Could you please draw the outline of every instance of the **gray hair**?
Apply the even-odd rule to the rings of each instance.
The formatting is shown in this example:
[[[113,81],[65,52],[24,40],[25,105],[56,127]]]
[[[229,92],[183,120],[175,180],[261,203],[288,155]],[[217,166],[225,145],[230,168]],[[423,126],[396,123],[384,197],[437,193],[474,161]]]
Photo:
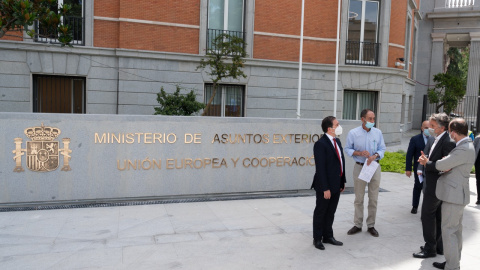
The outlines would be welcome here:
[[[440,127],[444,127],[447,131],[449,123],[449,121],[450,123],[448,115],[445,113],[436,113],[438,114],[434,114],[428,119],[435,121]]]

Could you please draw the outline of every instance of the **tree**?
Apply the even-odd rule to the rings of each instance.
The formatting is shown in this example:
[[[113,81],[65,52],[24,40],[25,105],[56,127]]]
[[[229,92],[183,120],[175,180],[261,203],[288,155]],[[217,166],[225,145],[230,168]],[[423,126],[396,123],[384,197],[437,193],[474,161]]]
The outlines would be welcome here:
[[[58,7],[58,3],[57,0],[0,0],[0,38],[7,36],[23,37],[23,31],[25,30],[28,35],[33,38],[35,35],[39,35],[35,31],[30,29],[37,20],[40,24],[40,28],[44,30],[46,37],[54,37],[60,42],[62,46],[69,45],[73,38],[71,32],[70,27],[66,24],[62,23],[62,18],[68,15],[71,5],[65,4]]]
[[[436,112],[438,113],[442,105],[445,113],[449,114],[455,110],[460,100],[465,96],[466,90],[464,85],[459,77],[446,73],[440,73],[435,75],[433,81],[436,83],[434,88],[428,90],[427,96],[430,102],[436,104]]]
[[[450,60],[447,69],[446,73],[454,76],[459,78],[464,86],[465,88],[467,83],[468,67],[469,52],[468,48],[460,50],[457,48],[451,48],[446,52]]]
[[[180,95],[181,86],[177,85],[176,90],[173,94],[168,94],[165,92],[163,87],[161,87],[160,91],[157,95],[157,100],[161,107],[154,107],[155,111],[154,115],[178,115],[189,116],[197,112],[205,107],[205,104],[196,101],[196,97],[194,91],[192,90],[186,95]]]
[[[240,77],[247,78],[242,69],[244,67],[245,59],[247,56],[245,49],[246,44],[242,38],[224,33],[223,33],[216,36],[212,41],[210,48],[208,48],[206,53],[207,57],[206,59],[202,58],[197,69],[208,69],[207,74],[211,77],[213,84],[213,89],[212,94],[206,105],[202,116],[207,114],[215,97],[218,88],[218,84],[222,79],[229,78],[237,79]]]

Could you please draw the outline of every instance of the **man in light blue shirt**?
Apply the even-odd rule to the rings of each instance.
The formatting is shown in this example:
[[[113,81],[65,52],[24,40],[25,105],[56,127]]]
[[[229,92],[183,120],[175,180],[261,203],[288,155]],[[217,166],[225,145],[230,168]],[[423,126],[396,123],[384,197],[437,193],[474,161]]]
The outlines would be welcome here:
[[[345,153],[354,159],[355,163],[353,171],[355,198],[354,205],[355,209],[354,218],[354,226],[348,231],[348,235],[356,234],[362,230],[364,209],[364,201],[365,189],[368,184],[368,216],[366,220],[368,231],[374,237],[380,236],[374,227],[376,218],[377,204],[381,175],[381,168],[379,165],[373,176],[369,183],[358,178],[364,164],[370,165],[373,162],[378,162],[384,155],[386,148],[382,133],[379,129],[373,127],[375,122],[375,113],[369,109],[364,109],[361,113],[361,117],[362,125],[351,130],[348,134],[345,149]]]

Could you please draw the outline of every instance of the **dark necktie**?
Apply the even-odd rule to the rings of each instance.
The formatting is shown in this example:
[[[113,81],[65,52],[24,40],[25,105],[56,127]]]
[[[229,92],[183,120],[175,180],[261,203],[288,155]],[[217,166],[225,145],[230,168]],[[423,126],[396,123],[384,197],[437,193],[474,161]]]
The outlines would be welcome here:
[[[344,175],[343,174],[343,171],[341,158],[339,153],[338,150],[336,140],[334,137],[333,139],[336,153],[340,163],[340,167],[341,171],[340,176]]]

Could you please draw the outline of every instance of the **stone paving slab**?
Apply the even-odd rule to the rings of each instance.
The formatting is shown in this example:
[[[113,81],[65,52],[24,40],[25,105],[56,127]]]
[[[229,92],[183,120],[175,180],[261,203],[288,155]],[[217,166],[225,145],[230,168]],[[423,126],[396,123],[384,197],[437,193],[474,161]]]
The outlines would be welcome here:
[[[0,269],[252,269],[433,269],[433,261],[444,261],[444,256],[422,260],[413,258],[412,253],[417,252],[423,243],[420,216],[410,214],[413,180],[401,174],[383,173],[381,187],[387,191],[379,193],[379,200],[376,227],[380,234],[378,238],[371,237],[365,230],[351,237],[346,234],[353,224],[353,194],[345,194],[341,196],[334,225],[335,238],[345,243],[341,248],[327,244],[324,251],[316,250],[312,244],[312,218],[315,201],[315,196],[225,201],[215,201],[167,204],[31,211],[0,212]],[[464,242],[461,265],[462,269],[477,270],[480,264],[480,206],[475,205],[475,180],[471,178],[471,203],[466,207],[464,217]]]

